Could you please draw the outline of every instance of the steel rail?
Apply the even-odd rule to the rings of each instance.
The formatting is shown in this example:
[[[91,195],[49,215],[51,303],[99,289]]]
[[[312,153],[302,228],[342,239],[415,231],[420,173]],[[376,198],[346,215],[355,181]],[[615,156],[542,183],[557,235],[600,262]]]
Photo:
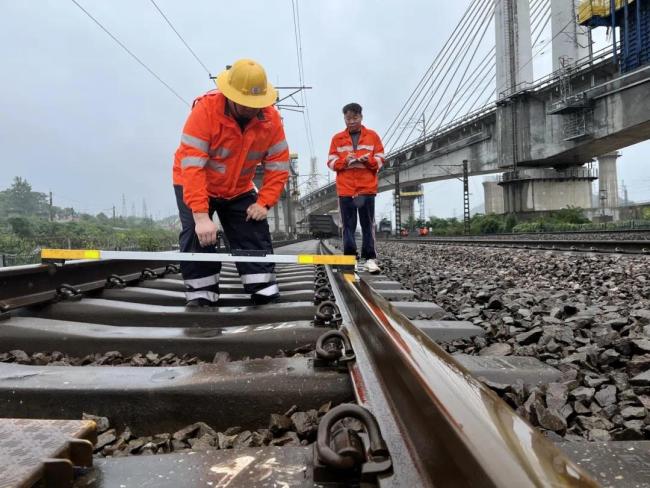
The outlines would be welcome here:
[[[395,242],[427,244],[473,246],[480,247],[514,248],[536,250],[550,250],[607,253],[638,254],[650,254],[650,240],[590,240],[568,239],[564,240],[554,239],[486,239],[452,238],[439,239],[435,238],[404,238],[400,239],[386,239],[387,242]]]
[[[330,279],[343,319],[343,328],[349,336],[358,361],[350,368],[358,401],[363,405],[367,405],[377,418],[393,459],[394,474],[379,480],[382,486],[526,487],[553,486],[596,487],[597,483],[554,445],[518,415],[493,392],[474,377],[353,272],[330,272]]]

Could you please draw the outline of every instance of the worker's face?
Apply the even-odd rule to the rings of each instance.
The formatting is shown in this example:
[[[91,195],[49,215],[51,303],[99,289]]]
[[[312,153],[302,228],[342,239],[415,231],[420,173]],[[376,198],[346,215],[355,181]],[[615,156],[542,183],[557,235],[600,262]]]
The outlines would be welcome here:
[[[363,118],[361,114],[357,114],[351,111],[349,111],[344,114],[344,120],[347,128],[349,132],[358,132],[361,128],[362,120]]]
[[[255,117],[259,113],[261,109],[248,107],[238,104],[228,99],[229,107],[231,112],[236,118],[249,120]]]

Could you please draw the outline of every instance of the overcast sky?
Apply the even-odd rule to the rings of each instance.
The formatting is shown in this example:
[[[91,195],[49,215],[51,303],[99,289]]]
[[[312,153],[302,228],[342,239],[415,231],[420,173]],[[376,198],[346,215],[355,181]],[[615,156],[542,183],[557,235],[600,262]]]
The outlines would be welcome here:
[[[0,188],[7,187],[15,175],[27,178],[37,191],[53,191],[55,204],[95,213],[110,212],[113,204],[121,214],[122,194],[126,195],[128,213],[134,205],[140,215],[144,198],[155,217],[176,213],[171,184],[171,164],[189,109],[128,55],[70,0],[0,0],[0,56],[3,76],[0,82],[1,143],[3,154]],[[315,152],[323,175],[330,137],[343,128],[341,105],[355,100],[364,106],[364,123],[382,134],[467,7],[468,0],[441,3],[429,1],[328,0],[323,2],[299,0],[305,82],[313,88],[308,94]],[[281,85],[298,85],[298,73],[290,0],[252,0],[240,2],[156,0],[159,6],[214,75],[240,57],[254,58],[265,66],[271,82]],[[188,101],[213,87],[202,67],[185,48],[149,0],[77,0],[179,94]],[[628,184],[630,199],[650,200],[650,165],[647,161],[648,142],[623,151],[618,177]],[[462,184],[456,180],[426,185],[427,213],[445,217],[462,213]],[[283,112],[290,150],[300,154],[301,174],[308,173],[309,149],[301,113]],[[472,206],[482,202],[481,176],[471,180]],[[378,217],[389,212],[390,199],[386,193],[377,204]]]

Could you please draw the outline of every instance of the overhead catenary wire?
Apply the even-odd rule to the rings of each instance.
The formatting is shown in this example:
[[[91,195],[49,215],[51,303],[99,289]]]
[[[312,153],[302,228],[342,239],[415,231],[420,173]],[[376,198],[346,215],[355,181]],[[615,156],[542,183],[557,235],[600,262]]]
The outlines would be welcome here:
[[[112,39],[126,52],[164,86],[177,98],[187,106],[191,104],[186,100],[157,74],[137,56],[130,50],[125,45],[91,14],[81,5],[79,4],[77,0],[71,0],[75,5]]]
[[[211,73],[209,69],[192,49],[165,14],[156,3],[155,0],[149,0],[152,4],[181,41],[196,60],[203,68],[207,73],[209,77],[212,77]]]
[[[294,29],[294,37],[298,69],[299,83],[301,87],[305,87],[304,78],[304,67],[302,51],[302,41],[300,24],[299,9],[298,3],[294,0],[291,0],[292,14],[292,18]],[[300,93],[304,110],[302,111],[303,117],[303,121],[311,158],[315,157],[313,138],[307,96],[303,89]]]

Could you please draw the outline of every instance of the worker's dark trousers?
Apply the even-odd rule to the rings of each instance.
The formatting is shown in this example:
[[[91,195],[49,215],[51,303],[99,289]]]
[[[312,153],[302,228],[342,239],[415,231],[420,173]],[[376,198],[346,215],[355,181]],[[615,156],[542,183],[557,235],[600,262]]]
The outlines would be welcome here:
[[[357,226],[357,212],[361,223],[362,233],[362,240],[361,259],[376,259],[375,242],[375,195],[362,195],[355,197],[339,197],[339,205],[343,229],[344,255],[357,255],[357,247],[355,239],[355,233]]]
[[[216,211],[231,250],[265,250],[269,254],[273,253],[268,221],[246,220],[246,209],[258,199],[254,190],[231,200],[209,198],[209,214],[211,218]],[[219,299],[219,276],[221,269],[221,263],[197,262],[181,262],[181,271],[185,285],[187,300],[202,298],[214,303]],[[274,263],[235,263],[246,293],[250,293],[253,301],[258,304],[267,303],[279,296],[279,289],[276,280]],[[215,253],[215,246],[201,247],[196,233],[192,212],[183,201],[183,187],[175,185],[174,187],[182,228],[179,238],[180,252],[194,252]]]

